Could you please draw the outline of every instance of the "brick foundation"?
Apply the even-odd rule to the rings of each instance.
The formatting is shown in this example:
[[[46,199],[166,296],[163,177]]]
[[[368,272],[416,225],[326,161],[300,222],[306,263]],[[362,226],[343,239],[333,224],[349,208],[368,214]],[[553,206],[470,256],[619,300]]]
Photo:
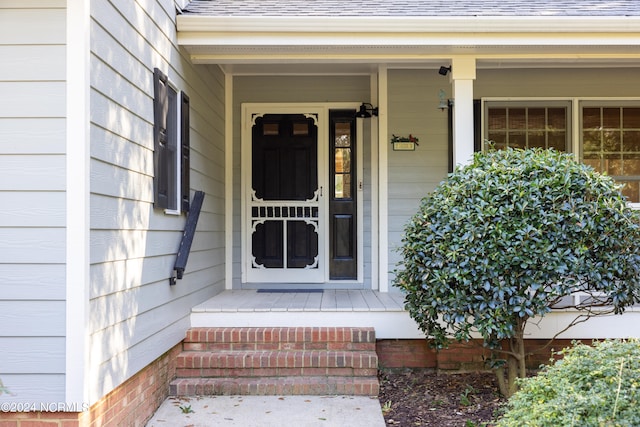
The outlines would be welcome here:
[[[63,412],[0,413],[0,427],[91,427],[144,426],[160,405],[167,397],[169,393],[169,382],[174,378],[176,370],[176,359],[182,348],[182,342],[147,366],[131,378],[105,396],[91,407],[88,411],[79,413]]]
[[[183,348],[181,342],[92,406],[88,411],[80,413],[45,412],[23,413],[0,413],[0,427],[91,427],[144,426],[160,405],[169,396],[169,383],[176,377],[178,358]],[[410,340],[385,339],[376,341],[379,368],[426,368],[462,371],[487,370],[483,362],[490,353],[479,345],[454,343],[448,349],[437,351],[429,348],[428,341],[420,339]],[[559,350],[571,345],[571,340],[556,340],[553,345],[528,357],[526,365],[530,368],[537,368],[542,364],[548,362],[552,354],[552,349]],[[543,340],[526,340],[527,350],[538,348],[546,342]],[[350,384],[340,385],[342,393],[352,392]],[[378,390],[359,390],[357,394],[376,394]],[[310,393],[306,389],[300,392]]]
[[[376,350],[381,368],[425,368],[460,371],[481,371],[487,369],[483,361],[491,354],[487,349],[482,348],[480,341],[465,343],[452,343],[448,349],[436,351],[430,348],[428,340],[416,339],[399,340],[395,339],[383,339],[376,342]],[[546,364],[552,356],[552,350],[558,351],[571,345],[571,340],[555,340],[553,344],[545,349],[537,351],[527,358],[527,368],[536,369],[542,364]],[[526,351],[532,351],[539,348],[545,344],[547,340],[525,340]],[[583,340],[584,343],[589,343],[589,340]]]

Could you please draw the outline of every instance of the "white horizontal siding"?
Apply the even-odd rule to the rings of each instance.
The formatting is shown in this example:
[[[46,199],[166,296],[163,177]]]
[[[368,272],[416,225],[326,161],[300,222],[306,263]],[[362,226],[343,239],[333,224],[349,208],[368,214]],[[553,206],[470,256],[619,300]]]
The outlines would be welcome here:
[[[26,8],[13,3],[13,7],[0,3],[0,40],[2,44],[13,45],[54,45],[52,44],[64,45],[66,41],[65,36],[65,13],[64,4],[58,8]]]
[[[0,191],[64,191],[65,187],[65,155],[16,155],[18,154],[6,155],[2,154],[2,166],[0,169]]]
[[[124,138],[118,134],[99,127],[95,126],[91,128],[91,141],[100,141],[100,143],[91,145],[91,156],[96,159],[99,159],[105,163],[141,173],[148,176],[153,176],[153,158],[152,156],[153,146],[152,142],[149,146],[140,145],[135,141]]]
[[[10,45],[0,46],[0,56],[3,60],[0,64],[0,80],[5,81],[39,81],[45,78],[52,80],[61,81],[65,80],[65,47],[61,45],[50,45],[46,46],[38,45],[20,46]]]
[[[151,334],[149,337],[138,343],[131,345],[124,350],[118,353],[114,353],[110,350],[112,357],[102,363],[95,366],[96,372],[101,374],[93,376],[92,387],[97,390],[110,390],[123,381],[123,378],[129,378],[148,364],[148,360],[156,358],[156,349],[165,347],[170,342],[177,343],[184,338],[186,329],[190,328],[190,322],[188,317],[183,317],[170,324],[162,325],[155,334]],[[105,351],[100,349],[94,349],[94,353],[100,353]]]
[[[65,228],[25,228],[0,228],[0,253],[2,257],[1,263],[6,264],[63,264],[65,261]]]
[[[57,374],[64,371],[65,363],[65,340],[61,337],[6,337],[0,339],[0,343],[3,349],[0,353],[0,372],[53,374]],[[29,349],[29,353],[24,351],[25,347]],[[49,363],[42,363],[45,359]]]
[[[638,84],[638,68],[616,68],[613,61],[610,67],[605,69],[553,69],[477,70],[477,78],[474,83],[474,98],[491,97],[640,97],[640,88]]]
[[[1,378],[5,387],[9,389],[12,395],[5,394],[0,397],[0,402],[22,403],[32,405],[39,409],[39,403],[49,403],[64,402],[65,388],[65,376],[62,374],[3,373]]]
[[[175,256],[172,254],[167,256],[149,257],[94,264],[91,270],[91,280],[94,285],[91,289],[91,298],[95,299],[130,290],[139,287],[143,284],[162,282],[166,283],[175,263]],[[224,264],[224,249],[220,248],[191,252],[187,266],[187,274],[205,269],[213,265],[218,266]]]
[[[2,322],[0,322],[0,337],[64,337],[65,333],[65,323],[64,319],[65,307],[65,301],[51,301],[28,300],[24,301],[0,301],[0,313],[2,313]],[[22,349],[26,352],[29,349]],[[47,364],[46,360],[42,362]]]
[[[65,296],[65,266],[62,264],[18,264],[0,263],[0,276],[2,279],[0,282],[0,294],[3,300],[64,300]]]
[[[389,198],[388,205],[388,226],[389,232],[388,271],[393,271],[399,259],[398,249],[401,244],[402,232],[406,223],[417,210],[421,199],[434,189],[441,180],[445,178],[448,166],[447,113],[436,109],[439,90],[443,87],[442,77],[432,70],[390,70],[388,74],[389,117],[388,126],[389,135],[381,136],[381,143],[386,144],[388,151],[388,174],[389,178],[388,189]],[[406,137],[410,134],[420,139],[415,151],[393,151],[390,141],[393,135]],[[424,100],[434,100],[432,106],[430,102]]]
[[[123,199],[137,200],[147,203],[153,203],[153,176],[140,173],[133,170],[105,163],[96,159],[91,159],[91,180],[92,192]]]
[[[0,116],[0,153],[5,154],[64,154],[65,150],[65,118],[8,118]]]
[[[65,121],[66,110],[65,87],[65,13],[65,0],[5,0],[0,3],[0,170],[0,194],[3,204],[0,214],[0,350],[0,378],[14,395],[0,395],[0,401],[39,403],[64,401],[65,359],[65,149],[66,142]]]
[[[65,227],[65,192],[48,192],[40,191],[27,193],[14,191],[0,191],[0,200],[2,200],[3,207],[0,211],[0,227],[4,228],[9,227]]]
[[[224,77],[218,68],[207,66],[193,66],[182,51],[176,47],[174,5],[172,0],[155,0],[142,3],[123,1],[91,2],[91,153],[90,240],[91,250],[90,331],[91,373],[90,396],[93,401],[107,393],[180,341],[188,326],[191,307],[220,291],[224,285],[224,170]],[[166,215],[153,207],[153,67],[161,68],[180,90],[186,91],[190,98],[192,189],[205,191],[206,196],[184,278],[171,288],[169,282],[185,222],[185,216]]]
[[[64,82],[51,81],[41,82],[24,82],[6,81],[0,83],[0,91],[3,101],[0,105],[0,117],[23,118],[39,117],[46,118],[65,117],[65,86]]]

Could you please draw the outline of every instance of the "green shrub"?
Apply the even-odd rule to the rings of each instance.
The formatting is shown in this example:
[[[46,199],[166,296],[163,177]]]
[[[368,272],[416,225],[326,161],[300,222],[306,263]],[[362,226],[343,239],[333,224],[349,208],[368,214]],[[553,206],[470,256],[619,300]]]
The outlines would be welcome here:
[[[458,168],[428,196],[424,198],[419,210],[406,226],[401,248],[402,258],[393,284],[406,292],[405,307],[417,324],[438,347],[444,347],[451,339],[466,341],[477,335],[483,336],[485,345],[493,351],[491,366],[495,368],[501,392],[507,397],[515,391],[515,377],[525,377],[524,329],[530,319],[543,317],[559,302],[567,303],[565,296],[578,292],[590,296],[571,307],[576,313],[575,323],[592,316],[623,312],[627,307],[640,302],[640,213],[629,207],[614,180],[575,160],[573,156],[549,150],[509,150],[478,152],[470,165]]]
[[[509,399],[506,411],[495,427],[523,427],[527,426],[546,427],[566,426],[595,427],[635,427],[640,426],[640,341],[636,340],[622,341],[613,340],[596,343],[593,347],[582,344],[578,344],[561,352],[565,357],[554,364],[544,367],[537,376],[519,380],[520,390]]]

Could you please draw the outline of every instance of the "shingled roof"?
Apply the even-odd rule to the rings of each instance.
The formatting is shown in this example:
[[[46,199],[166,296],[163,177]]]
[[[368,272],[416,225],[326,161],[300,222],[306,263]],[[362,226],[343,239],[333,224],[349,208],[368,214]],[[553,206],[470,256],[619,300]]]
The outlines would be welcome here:
[[[216,17],[233,16],[340,16],[363,17],[401,17],[405,16],[418,17],[526,16],[531,17],[537,16],[546,17],[552,16],[563,17],[609,17],[640,16],[640,0],[194,0],[188,4],[182,13]]]

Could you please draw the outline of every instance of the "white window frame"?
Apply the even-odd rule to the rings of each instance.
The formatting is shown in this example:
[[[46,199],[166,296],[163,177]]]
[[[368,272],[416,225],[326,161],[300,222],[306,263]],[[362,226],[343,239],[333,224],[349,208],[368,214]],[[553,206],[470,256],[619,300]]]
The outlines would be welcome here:
[[[481,121],[482,148],[483,152],[487,148],[485,143],[488,139],[488,130],[487,125],[488,109],[493,107],[518,108],[546,108],[563,107],[567,108],[567,122],[566,133],[567,143],[566,148],[568,153],[574,153],[575,149],[573,141],[574,129],[575,123],[573,119],[573,98],[482,98],[481,103],[482,116]]]
[[[172,202],[174,207],[165,208],[164,213],[168,215],[181,215],[181,171],[182,146],[181,141],[181,104],[180,102],[182,93],[172,81],[171,79],[168,79],[167,84],[169,90],[173,92],[174,96],[173,102],[171,99],[171,93],[168,94],[169,102],[169,112],[174,112],[175,120],[175,130],[172,134],[175,145],[175,150],[174,169],[171,170],[173,177],[174,190],[172,196]]]

